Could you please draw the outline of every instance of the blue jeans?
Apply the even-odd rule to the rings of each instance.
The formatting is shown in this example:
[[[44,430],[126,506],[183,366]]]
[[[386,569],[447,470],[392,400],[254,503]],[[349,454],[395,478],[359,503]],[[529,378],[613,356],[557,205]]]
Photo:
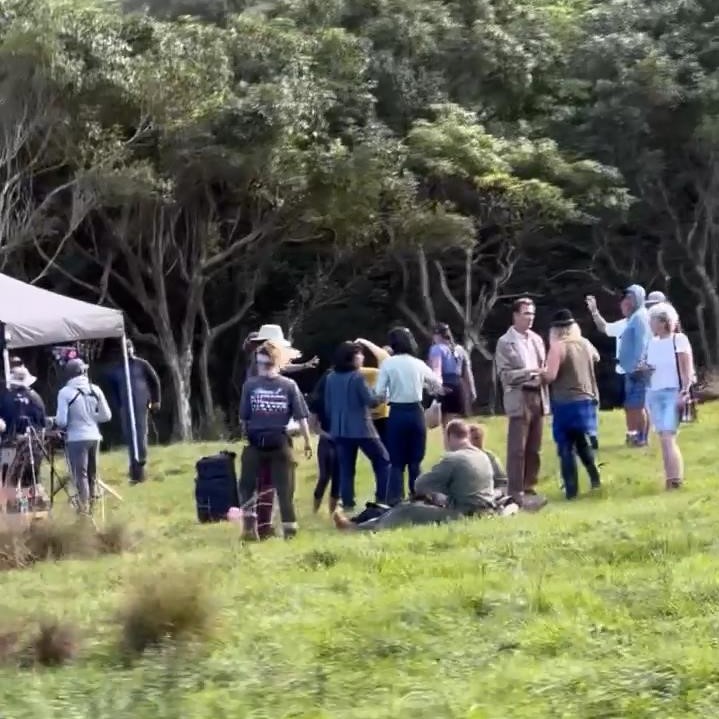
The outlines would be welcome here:
[[[426,446],[426,427],[423,406],[419,403],[393,403],[390,407],[386,436],[386,444],[391,464],[390,478],[386,504],[396,504],[404,498],[404,472],[407,468],[410,494],[414,492],[415,482],[421,471],[420,466],[425,454]]]
[[[387,451],[378,438],[374,437],[367,437],[363,438],[335,438],[339,466],[340,482],[340,495],[344,509],[355,507],[355,476],[358,449],[368,458],[372,466],[375,477],[376,489],[375,493],[377,501],[383,502],[389,478],[389,459]]]

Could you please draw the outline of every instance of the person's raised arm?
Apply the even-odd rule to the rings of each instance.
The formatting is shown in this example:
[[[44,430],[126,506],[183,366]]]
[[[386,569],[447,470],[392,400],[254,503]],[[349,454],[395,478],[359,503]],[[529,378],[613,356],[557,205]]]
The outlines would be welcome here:
[[[357,338],[354,342],[361,345],[365,348],[374,356],[377,361],[379,367],[390,355],[385,349],[364,338]]]
[[[594,296],[590,295],[586,297],[586,303],[595,325],[598,330],[604,334],[607,334],[607,322],[601,315],[598,310],[597,302]]]

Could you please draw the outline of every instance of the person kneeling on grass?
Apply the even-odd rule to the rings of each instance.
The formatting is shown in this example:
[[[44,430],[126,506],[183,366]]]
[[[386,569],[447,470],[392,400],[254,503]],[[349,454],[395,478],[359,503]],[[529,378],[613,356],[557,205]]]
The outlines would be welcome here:
[[[361,530],[378,531],[402,526],[434,524],[477,515],[495,510],[492,464],[487,454],[471,445],[469,425],[461,420],[453,420],[447,426],[447,451],[439,462],[428,472],[422,474],[416,479],[415,490],[417,501],[403,502],[389,509],[378,517],[356,524],[339,510],[333,514],[335,524],[339,530]]]
[[[304,453],[308,459],[312,457],[308,419],[308,409],[304,398],[295,382],[280,374],[282,363],[282,350],[277,344],[267,341],[256,352],[258,375],[247,380],[243,387],[240,409],[240,417],[248,442],[241,455],[241,472],[239,486],[241,504],[244,509],[244,521],[243,538],[249,540],[259,540],[256,503],[257,479],[265,467],[269,467],[272,482],[278,498],[284,537],[288,539],[297,533],[297,524],[294,503],[295,479],[295,464],[287,426],[292,418],[299,423],[301,433],[304,439]]]

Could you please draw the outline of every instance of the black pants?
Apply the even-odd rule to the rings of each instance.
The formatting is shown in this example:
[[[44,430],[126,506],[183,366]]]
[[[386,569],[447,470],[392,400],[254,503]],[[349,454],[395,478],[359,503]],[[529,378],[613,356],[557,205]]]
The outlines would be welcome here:
[[[290,443],[288,438],[287,444],[281,448],[269,450],[260,449],[251,445],[245,447],[241,456],[241,467],[239,487],[240,502],[243,507],[247,507],[248,513],[256,516],[255,496],[258,478],[262,469],[269,466],[272,484],[277,495],[282,523],[284,530],[297,530],[297,522],[294,504],[295,482],[295,474],[294,459]]]
[[[372,420],[375,428],[379,436],[380,440],[385,447],[387,446],[386,438],[388,417],[384,417],[382,418],[377,418]]]
[[[124,440],[128,447],[129,457],[129,474],[132,481],[144,481],[144,469],[147,459],[148,437],[148,418],[149,410],[147,405],[136,402],[134,407],[135,413],[135,427],[137,436],[138,454],[138,461],[135,461],[131,429],[132,425],[128,405],[124,403],[121,408],[121,422]]]
[[[576,455],[579,457],[589,476],[592,488],[598,488],[600,484],[600,476],[595,461],[594,453],[587,435],[581,431],[566,432],[568,441],[558,446],[561,473],[564,484],[565,494],[568,500],[576,497],[578,493],[578,473]]]
[[[328,436],[322,435],[319,440],[317,451],[318,474],[318,478],[314,492],[314,498],[319,501],[323,500],[328,484],[330,488],[330,497],[333,499],[339,499],[340,495],[340,479],[339,462],[337,450],[334,440]]]

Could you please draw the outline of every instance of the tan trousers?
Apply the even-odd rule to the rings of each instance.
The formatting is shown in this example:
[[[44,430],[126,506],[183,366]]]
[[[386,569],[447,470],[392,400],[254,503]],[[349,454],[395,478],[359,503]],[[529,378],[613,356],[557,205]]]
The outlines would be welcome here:
[[[537,484],[540,468],[540,454],[544,421],[541,394],[538,392],[524,391],[524,415],[509,418],[506,467],[508,478],[508,495],[517,498],[524,492],[533,490]]]

